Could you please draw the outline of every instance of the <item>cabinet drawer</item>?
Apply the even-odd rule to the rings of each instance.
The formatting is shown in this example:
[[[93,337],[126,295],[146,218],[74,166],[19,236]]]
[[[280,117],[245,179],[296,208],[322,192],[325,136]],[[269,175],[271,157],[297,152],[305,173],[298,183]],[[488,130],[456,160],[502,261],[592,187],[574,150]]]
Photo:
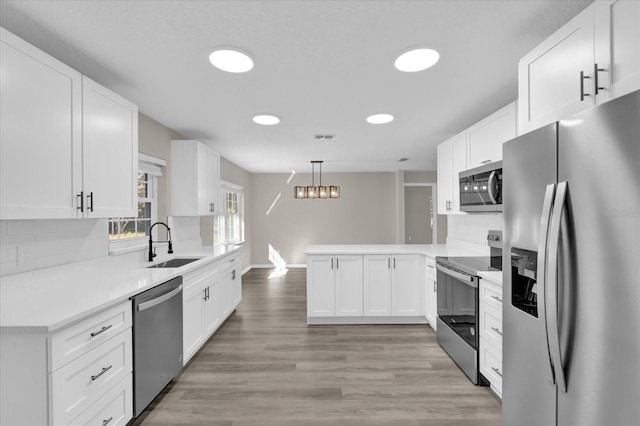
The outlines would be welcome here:
[[[502,350],[502,335],[503,331],[502,326],[502,312],[484,302],[480,302],[480,335],[499,350]]]
[[[125,426],[133,416],[132,374],[129,374],[127,377],[110,390],[101,398],[78,417],[69,424],[72,426],[88,425],[107,426]]]
[[[480,284],[479,301],[484,302],[497,309],[501,312],[502,310],[502,287],[499,285],[485,279],[481,279]]]
[[[67,424],[92,405],[114,386],[132,372],[132,343],[131,328],[128,328],[113,338],[56,371],[50,374],[52,406],[52,423],[56,425],[61,424]]]
[[[185,292],[191,287],[195,284],[198,284],[202,278],[208,275],[216,274],[220,272],[220,262],[218,261],[208,263],[208,264],[195,270],[183,275],[183,288]]]
[[[240,264],[240,258],[239,254],[235,254],[224,258],[220,261],[221,265],[220,269],[221,269],[222,272],[226,271],[235,267]]]
[[[132,310],[130,300],[119,305],[92,316],[54,334],[50,337],[51,353],[51,359],[50,372],[55,371],[66,364],[105,342],[132,325]]]
[[[494,347],[483,338],[481,336],[480,341],[480,372],[490,381],[492,388],[502,397],[502,352]]]

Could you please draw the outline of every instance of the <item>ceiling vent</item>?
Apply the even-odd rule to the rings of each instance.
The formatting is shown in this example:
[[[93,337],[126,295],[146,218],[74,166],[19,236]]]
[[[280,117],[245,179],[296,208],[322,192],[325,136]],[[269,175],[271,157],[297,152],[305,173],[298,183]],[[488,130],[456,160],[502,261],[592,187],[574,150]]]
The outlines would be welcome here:
[[[335,139],[335,135],[321,134],[316,134],[315,136],[314,134],[314,139],[320,141],[331,141]]]

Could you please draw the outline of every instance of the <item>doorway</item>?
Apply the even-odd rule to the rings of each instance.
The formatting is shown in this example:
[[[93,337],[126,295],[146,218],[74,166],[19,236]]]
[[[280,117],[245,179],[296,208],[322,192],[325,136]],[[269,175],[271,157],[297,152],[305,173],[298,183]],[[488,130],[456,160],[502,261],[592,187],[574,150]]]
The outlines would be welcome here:
[[[432,244],[437,242],[437,222],[435,200],[435,185],[425,184],[421,185],[405,185],[404,190],[405,244]]]

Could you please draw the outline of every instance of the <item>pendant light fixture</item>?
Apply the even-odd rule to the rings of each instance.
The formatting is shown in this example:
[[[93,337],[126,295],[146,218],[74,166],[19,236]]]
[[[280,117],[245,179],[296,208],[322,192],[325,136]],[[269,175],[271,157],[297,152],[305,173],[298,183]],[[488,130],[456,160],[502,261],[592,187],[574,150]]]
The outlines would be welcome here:
[[[323,161],[315,160],[311,161],[312,167],[312,186],[294,186],[294,198],[301,199],[316,199],[339,198],[340,194],[340,190],[339,186],[331,186],[327,187],[322,185],[322,173],[321,169]],[[319,163],[319,186],[315,186],[315,165]]]

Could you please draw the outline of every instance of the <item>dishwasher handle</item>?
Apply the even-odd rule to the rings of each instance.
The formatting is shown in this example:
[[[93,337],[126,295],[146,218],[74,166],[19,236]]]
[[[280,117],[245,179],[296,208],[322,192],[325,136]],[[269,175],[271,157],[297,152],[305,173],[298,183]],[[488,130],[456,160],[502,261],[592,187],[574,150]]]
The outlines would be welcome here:
[[[173,290],[158,297],[149,301],[141,303],[137,305],[137,311],[140,312],[153,307],[170,299],[180,293],[181,293],[183,287],[181,283],[180,285]]]

